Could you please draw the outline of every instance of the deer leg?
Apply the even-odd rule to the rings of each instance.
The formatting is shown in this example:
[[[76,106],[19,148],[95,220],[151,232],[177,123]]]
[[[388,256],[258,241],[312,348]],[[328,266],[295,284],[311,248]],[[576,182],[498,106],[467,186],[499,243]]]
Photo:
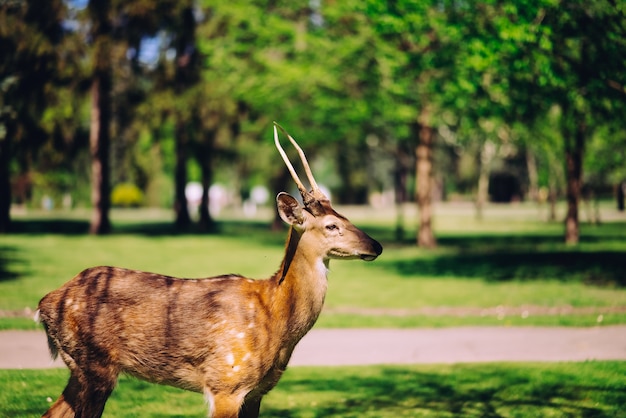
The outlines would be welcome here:
[[[118,371],[110,367],[100,366],[95,362],[85,361],[80,363],[91,364],[87,370],[82,369],[75,360],[62,351],[61,354],[71,371],[71,375],[67,385],[62,394],[42,417],[49,418],[97,418],[101,416],[106,402],[116,384]]]
[[[111,387],[89,387],[85,392],[84,401],[77,412],[76,418],[97,418],[101,417],[107,400],[111,393],[114,385],[109,386]]]
[[[69,380],[67,385],[63,392],[55,402],[42,416],[42,418],[75,418],[75,410],[78,396],[80,392],[80,384],[77,378],[73,374]]]
[[[76,411],[76,418],[96,418],[101,417],[106,403],[116,384],[118,373],[116,369],[109,365],[100,363],[91,359],[84,364],[88,365],[82,376],[81,383],[83,383],[80,398],[80,405]]]
[[[212,418],[238,418],[242,402],[242,397],[236,394],[224,394],[218,393],[213,396],[213,400],[212,405],[213,405]]]
[[[246,398],[239,412],[238,418],[258,418],[260,410],[261,397],[250,399]]]

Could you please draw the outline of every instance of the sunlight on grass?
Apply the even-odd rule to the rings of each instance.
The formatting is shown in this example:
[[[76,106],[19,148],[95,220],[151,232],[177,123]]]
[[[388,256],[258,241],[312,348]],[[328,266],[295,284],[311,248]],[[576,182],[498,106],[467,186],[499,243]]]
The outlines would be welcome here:
[[[509,363],[442,365],[345,367],[295,367],[288,369],[278,386],[265,397],[262,406],[261,416],[298,418],[329,417],[378,417],[382,418],[407,417],[481,417],[488,416],[511,417],[563,417],[620,416],[622,406],[626,404],[626,362],[584,362],[580,363],[535,363],[513,364]],[[206,417],[206,408],[202,395],[139,381],[133,378],[123,377],[106,406],[104,417]],[[19,418],[39,417],[61,392],[67,379],[67,370],[0,370],[0,416]]]
[[[561,243],[562,225],[539,220],[536,209],[527,205],[489,207],[482,222],[475,220],[471,207],[448,205],[437,208],[438,248],[430,251],[417,248],[409,237],[403,242],[394,241],[393,211],[382,211],[361,207],[339,208],[357,224],[383,242],[385,252],[373,263],[331,261],[326,307],[320,319],[320,326],[431,326],[483,324],[551,324],[588,325],[597,323],[598,314],[570,315],[566,318],[531,314],[534,307],[604,308],[602,323],[623,323],[626,312],[626,275],[622,257],[626,250],[626,222],[614,222],[595,226],[583,224],[582,243],[574,248]],[[256,278],[267,278],[279,268],[287,231],[271,232],[268,227],[271,212],[264,209],[256,219],[222,218],[216,235],[173,234],[168,212],[150,210],[114,211],[115,234],[103,237],[95,237],[76,232],[86,226],[85,213],[65,214],[58,220],[48,220],[40,214],[18,218],[18,226],[23,232],[4,236],[0,248],[0,311],[19,316],[26,310],[34,310],[40,298],[86,268],[96,265],[112,265],[182,277],[205,277],[227,273],[237,273]],[[420,309],[440,307],[478,309],[500,307],[528,307],[530,313],[524,318],[486,318],[473,314],[424,319]],[[0,328],[33,328],[34,324],[23,318],[5,318],[0,318]],[[384,309],[405,309],[405,315],[385,315]]]

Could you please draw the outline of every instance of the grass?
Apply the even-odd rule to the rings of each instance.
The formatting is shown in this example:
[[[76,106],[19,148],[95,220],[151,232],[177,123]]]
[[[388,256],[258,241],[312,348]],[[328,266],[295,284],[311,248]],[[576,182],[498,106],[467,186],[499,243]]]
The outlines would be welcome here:
[[[626,252],[626,216],[610,212],[611,222],[597,226],[582,225],[582,244],[570,248],[561,243],[562,225],[541,220],[542,215],[532,206],[489,207],[482,222],[474,220],[471,208],[450,205],[437,208],[436,229],[440,247],[431,252],[414,247],[411,237],[396,241],[392,212],[349,208],[342,211],[384,244],[384,254],[374,262],[332,262],[326,307],[316,327],[402,327],[472,325],[551,325],[584,326],[603,324],[626,324],[626,271],[622,257]],[[344,367],[295,367],[288,369],[278,386],[263,401],[262,416],[300,418],[331,417],[626,417],[626,361],[567,363],[510,363]],[[35,213],[18,218],[16,233],[1,237],[0,246],[0,313],[0,328],[35,328],[20,312],[34,309],[40,297],[91,265],[110,264],[186,277],[200,277],[230,272],[263,278],[273,273],[281,261],[285,232],[274,233],[267,230],[268,213],[254,220],[222,217],[218,235],[173,234],[167,213],[144,211],[114,211],[115,234],[103,238],[85,235],[88,213],[56,213],[54,219]],[[201,395],[122,377],[105,410],[105,417],[206,417],[206,408]],[[33,417],[40,416],[63,389],[69,374],[66,369],[42,370],[0,370],[0,417]],[[406,219],[416,219],[408,207]]]
[[[475,221],[471,208],[449,205],[437,209],[436,225],[439,247],[431,252],[417,248],[409,238],[399,241],[394,239],[393,212],[344,207],[343,211],[355,223],[383,242],[385,252],[374,263],[332,261],[326,306],[317,326],[336,327],[402,327],[470,325],[588,325],[626,323],[626,272],[624,261],[626,250],[626,217],[614,212],[612,222],[596,226],[583,224],[581,244],[570,248],[562,243],[562,225],[539,220],[535,207],[528,206],[493,207],[486,211],[484,222]],[[266,212],[254,220],[221,217],[219,234],[173,234],[167,211],[114,211],[115,234],[103,237],[86,236],[88,213],[56,213],[54,220],[39,213],[17,216],[17,233],[3,236],[0,245],[0,313],[0,328],[35,328],[35,324],[21,312],[34,310],[40,298],[85,268],[96,265],[114,265],[184,277],[203,277],[226,273],[238,273],[257,278],[268,277],[276,270],[282,257],[286,232],[269,232]],[[432,313],[442,306],[448,310]]]
[[[295,367],[288,370],[279,384],[263,401],[261,416],[293,418],[334,417],[498,417],[613,417],[626,416],[622,408],[626,403],[626,362],[586,362],[582,363],[475,364],[350,367]],[[147,383],[123,376],[106,406],[104,417],[206,417],[206,410],[202,395]],[[23,418],[40,416],[63,389],[67,378],[67,370],[0,370],[0,416]]]

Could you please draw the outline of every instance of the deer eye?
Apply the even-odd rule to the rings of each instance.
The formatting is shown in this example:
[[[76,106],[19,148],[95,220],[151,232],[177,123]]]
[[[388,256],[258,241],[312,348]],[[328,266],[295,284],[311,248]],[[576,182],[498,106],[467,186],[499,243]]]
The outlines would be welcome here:
[[[325,226],[325,227],[327,231],[334,231],[338,229],[338,226],[335,224],[329,224]]]

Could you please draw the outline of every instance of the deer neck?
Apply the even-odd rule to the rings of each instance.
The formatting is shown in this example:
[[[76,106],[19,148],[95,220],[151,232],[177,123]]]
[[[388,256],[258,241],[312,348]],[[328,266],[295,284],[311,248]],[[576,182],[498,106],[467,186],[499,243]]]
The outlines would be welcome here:
[[[313,325],[317,319],[323,307],[327,286],[328,259],[321,256],[310,246],[306,245],[306,237],[292,227],[289,233],[285,254],[281,267],[274,279],[277,287],[277,295],[280,299],[279,307],[287,310],[282,318],[290,318],[289,331],[303,336]]]

